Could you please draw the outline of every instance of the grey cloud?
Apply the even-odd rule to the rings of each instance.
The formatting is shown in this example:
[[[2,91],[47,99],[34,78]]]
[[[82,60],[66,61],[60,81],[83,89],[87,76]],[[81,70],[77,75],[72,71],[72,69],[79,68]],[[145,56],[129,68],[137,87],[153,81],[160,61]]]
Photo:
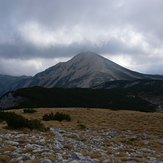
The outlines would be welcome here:
[[[130,57],[138,62],[145,58],[149,58],[148,62],[151,66],[146,66],[151,72],[154,58],[150,58],[149,55],[154,54],[161,56],[163,37],[162,31],[163,27],[162,19],[163,11],[163,0],[144,0],[140,1],[134,0],[116,0],[112,1],[104,0],[64,0],[60,1],[42,0],[20,0],[8,1],[0,0],[0,59],[15,59],[28,60],[38,58],[52,58],[71,57],[76,54],[85,51],[93,51],[102,54],[106,54],[111,56],[125,55]],[[38,34],[43,35],[46,31],[50,32],[48,36],[52,33],[57,40],[59,36],[64,38],[57,41],[59,42],[54,43],[54,40],[45,47],[41,45],[37,44],[37,40],[45,38],[43,37],[36,38],[33,43],[28,37],[32,32],[30,28],[28,29],[22,29],[30,24],[34,23],[38,24],[41,30]],[[69,36],[73,38],[71,42],[67,44],[65,43]],[[75,26],[84,29],[83,31],[73,30]],[[158,64],[158,68],[154,70],[161,72],[160,70],[161,64]],[[55,36],[56,32],[60,32],[60,35]],[[137,43],[131,43],[135,39]],[[63,32],[62,29],[66,29],[66,32]],[[20,28],[24,32],[20,33]],[[1,71],[4,69],[1,65]],[[162,56],[159,60],[163,60]],[[156,60],[159,57],[155,56]],[[128,28],[130,31],[126,32]],[[115,33],[116,30],[120,32]],[[125,33],[122,32],[126,29]],[[33,32],[37,32],[37,29]],[[134,34],[132,36],[132,30]],[[69,33],[71,35],[65,35]],[[161,51],[157,53],[156,51]]]
[[[18,41],[20,42],[18,43],[13,45],[11,44],[0,45],[0,53],[1,57],[7,59],[7,58],[14,59],[20,59],[25,60],[23,59],[38,58],[59,58],[64,56],[65,57],[71,57],[71,56],[79,53],[85,51],[94,51],[101,54],[113,54],[115,55],[122,54],[122,53],[127,55],[128,54],[132,55],[139,54],[143,54],[143,50],[142,49],[137,47],[133,48],[132,48],[128,46],[124,43],[118,40],[114,39],[112,39],[106,43],[99,45],[93,44],[89,41],[86,41],[80,44],[75,42],[67,46],[61,45],[55,46],[51,46],[47,48],[45,48],[35,47],[34,45],[27,43]]]

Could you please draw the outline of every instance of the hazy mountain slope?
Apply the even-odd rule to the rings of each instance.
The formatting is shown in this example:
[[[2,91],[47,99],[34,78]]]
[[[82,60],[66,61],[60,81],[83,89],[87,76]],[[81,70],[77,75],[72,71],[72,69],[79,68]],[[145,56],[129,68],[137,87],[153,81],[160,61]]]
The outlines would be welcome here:
[[[125,68],[93,52],[84,52],[86,53],[81,53],[77,55],[70,60],[66,62],[62,63],[59,63],[52,67],[51,67],[44,71],[37,74],[32,78],[23,83],[15,85],[13,87],[19,88],[24,87],[40,86],[45,87],[51,88],[52,87],[63,87],[70,88],[74,87],[87,88],[100,84],[107,81],[122,80],[148,79],[159,79],[163,80],[163,76],[151,75],[147,75],[132,71]]]
[[[108,82],[105,82],[101,84],[97,85],[91,88],[96,89],[105,89],[122,88],[128,88],[133,90],[131,91],[137,91],[137,92],[141,91],[145,91],[160,92],[161,94],[161,90],[163,93],[163,81],[161,80],[144,79],[137,79],[139,80],[130,81],[124,80],[120,80]]]
[[[0,96],[4,94],[4,93],[8,91],[13,90],[12,88],[15,83],[17,84],[19,81],[23,81],[29,79],[30,77],[25,76],[15,77],[17,76],[2,75],[0,73]]]

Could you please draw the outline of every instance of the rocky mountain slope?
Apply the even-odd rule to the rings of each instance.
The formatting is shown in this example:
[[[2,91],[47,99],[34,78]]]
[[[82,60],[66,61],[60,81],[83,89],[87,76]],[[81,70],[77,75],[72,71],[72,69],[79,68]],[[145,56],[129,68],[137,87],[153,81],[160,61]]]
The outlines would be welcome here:
[[[37,86],[40,86],[50,88],[54,87],[71,88],[75,87],[84,88],[89,88],[96,85],[100,84],[104,82],[118,80],[125,80],[146,79],[158,79],[163,80],[163,76],[155,75],[149,75],[143,74],[129,70],[93,52],[84,52],[86,53],[81,53],[77,55],[70,60],[66,62],[59,63],[52,67],[51,67],[44,71],[37,74],[33,77],[23,82],[22,81],[12,86],[13,91],[14,90],[18,88]]]
[[[105,82],[101,84],[97,85],[91,88],[96,89],[105,89],[122,88],[129,88],[133,91],[137,91],[138,92],[142,91],[155,92],[159,92],[163,91],[163,81],[161,80],[157,80],[143,79],[140,79],[132,81],[126,80],[119,80],[115,81]]]

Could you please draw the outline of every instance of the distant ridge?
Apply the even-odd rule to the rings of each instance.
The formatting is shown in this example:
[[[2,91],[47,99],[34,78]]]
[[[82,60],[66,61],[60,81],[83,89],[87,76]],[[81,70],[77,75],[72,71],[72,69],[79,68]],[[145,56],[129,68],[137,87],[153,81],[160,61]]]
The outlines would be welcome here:
[[[61,107],[78,107],[101,108],[105,108],[117,110],[135,110],[149,112],[163,112],[163,81],[159,80],[145,80],[139,79],[141,80],[129,81],[115,81],[109,82],[104,85],[102,85],[93,89],[83,88],[45,88],[36,86],[32,87],[19,89],[15,91],[9,92],[4,95],[0,98],[0,109],[24,108]]]
[[[163,76],[161,75],[149,75],[136,72],[125,68],[103,57],[96,53],[88,51],[89,52],[85,52],[78,54],[68,61],[59,63],[49,68],[44,71],[37,74],[33,77],[29,78],[23,78],[23,80],[18,80],[17,82],[13,82],[7,87],[3,93],[8,91],[11,90],[15,90],[21,88],[29,87],[38,86],[49,88],[57,87],[66,88],[90,88],[103,83],[112,81],[121,80],[127,80],[146,79],[159,80],[163,80]]]
[[[10,91],[13,89],[11,88],[13,84],[14,86],[15,82],[16,84],[20,82],[21,81],[23,81],[28,79],[31,77],[25,76],[19,76],[21,77],[6,75],[0,74],[0,96],[4,94],[5,92]]]

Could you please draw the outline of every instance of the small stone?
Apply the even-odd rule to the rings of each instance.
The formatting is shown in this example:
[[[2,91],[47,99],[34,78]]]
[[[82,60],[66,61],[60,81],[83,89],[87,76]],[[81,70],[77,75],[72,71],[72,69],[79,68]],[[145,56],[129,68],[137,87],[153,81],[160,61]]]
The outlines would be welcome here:
[[[128,163],[137,163],[137,161],[131,160],[132,161],[128,161]]]
[[[76,152],[74,152],[71,156],[72,159],[84,159],[84,158],[83,154]]]
[[[44,152],[42,153],[41,154],[41,155],[48,156],[52,156],[53,154],[49,152]]]
[[[30,155],[30,159],[33,160],[36,158],[33,154],[31,157]]]
[[[53,162],[49,159],[44,159],[40,162],[43,163],[51,163]]]
[[[94,160],[89,158],[86,158],[81,160],[83,163],[98,163],[99,161],[100,160],[96,161]]]
[[[61,154],[59,152],[56,157],[58,161],[63,160],[63,158]]]
[[[68,163],[81,163],[79,161],[75,160],[72,161]]]
[[[20,143],[16,142],[7,140],[6,143],[13,145],[18,145]]]
[[[45,139],[40,139],[40,142],[45,142]]]
[[[19,157],[15,160],[19,161],[17,162],[22,161],[23,157],[19,156],[21,157]]]
[[[105,160],[101,163],[111,163],[111,160],[109,159]]]
[[[149,157],[150,159],[150,161],[155,161],[157,159],[154,157]]]
[[[18,163],[25,163],[23,162],[25,161],[22,160],[18,161]]]

